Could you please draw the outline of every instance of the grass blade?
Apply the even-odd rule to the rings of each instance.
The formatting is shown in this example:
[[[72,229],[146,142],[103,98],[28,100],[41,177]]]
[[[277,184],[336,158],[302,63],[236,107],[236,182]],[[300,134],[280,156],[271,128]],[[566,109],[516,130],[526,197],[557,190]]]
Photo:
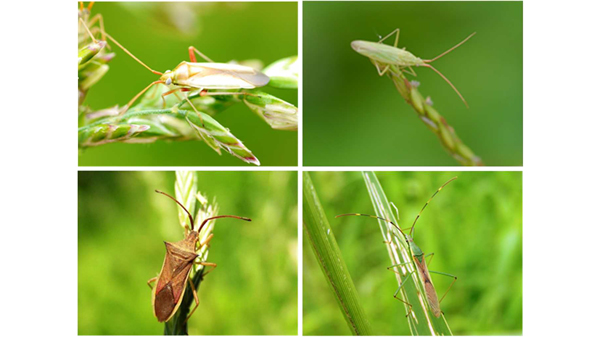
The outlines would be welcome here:
[[[336,240],[331,229],[309,175],[308,172],[304,172],[303,181],[303,222],[306,234],[306,237],[309,241],[324,275],[328,282],[339,305],[343,315],[351,331],[355,335],[372,335],[370,324],[359,301],[356,289],[343,259]]]
[[[421,282],[418,277],[419,273],[415,272],[409,278],[404,285],[399,295],[403,300],[412,304],[412,313],[408,317],[408,322],[413,335],[453,335],[447,323],[443,314],[437,319],[428,308],[427,300],[424,295],[425,293]],[[415,269],[407,244],[401,233],[386,222],[381,220],[378,220],[384,240],[391,243],[386,245],[390,257],[391,265],[395,265],[406,262],[410,269],[402,267],[397,268],[397,271],[405,275]],[[390,220],[396,224],[400,223],[395,217],[387,198],[374,172],[363,172],[364,179],[377,216]],[[395,275],[399,285],[401,284],[402,278],[399,274],[390,272],[389,275]],[[405,304],[407,315],[409,312],[409,307]]]

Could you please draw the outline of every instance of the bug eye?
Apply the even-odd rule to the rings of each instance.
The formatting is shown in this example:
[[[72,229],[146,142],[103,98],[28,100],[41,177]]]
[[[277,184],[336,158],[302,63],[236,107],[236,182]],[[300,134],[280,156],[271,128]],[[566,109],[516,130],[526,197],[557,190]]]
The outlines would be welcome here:
[[[172,83],[172,79],[170,78],[168,78],[165,82],[166,85],[171,85]]]

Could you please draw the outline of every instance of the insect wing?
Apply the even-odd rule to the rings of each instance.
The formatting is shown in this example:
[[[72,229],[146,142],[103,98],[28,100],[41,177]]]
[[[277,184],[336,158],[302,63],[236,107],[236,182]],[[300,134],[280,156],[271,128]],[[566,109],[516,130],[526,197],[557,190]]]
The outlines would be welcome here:
[[[167,253],[154,292],[153,300],[154,314],[160,322],[168,321],[174,314],[177,310],[180,304],[186,288],[186,282],[189,276],[193,262],[197,255],[181,249],[172,243],[165,242]]]
[[[179,84],[197,88],[210,89],[250,89],[265,86],[269,81],[269,77],[262,73],[250,67],[232,64],[218,63],[191,63],[185,62],[189,71],[189,75],[186,79],[178,80]]]
[[[425,259],[420,262],[415,256],[414,260],[421,275],[424,285],[425,291],[427,298],[429,304],[435,317],[440,317],[441,312],[437,295],[429,274]]]

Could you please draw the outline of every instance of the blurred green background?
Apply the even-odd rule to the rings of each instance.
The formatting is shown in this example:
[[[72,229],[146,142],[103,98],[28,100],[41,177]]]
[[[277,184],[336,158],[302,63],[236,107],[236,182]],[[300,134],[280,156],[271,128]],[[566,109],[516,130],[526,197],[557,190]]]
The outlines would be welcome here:
[[[523,141],[523,2],[303,2],[303,78],[304,164],[317,166],[338,165],[444,166],[458,164],[444,149],[437,138],[424,124],[397,91],[389,78],[378,76],[376,69],[367,58],[355,52],[349,45],[354,40],[377,41],[395,29],[400,28],[399,48],[404,47],[416,56],[426,59],[435,57],[476,31],[476,35],[462,46],[432,64],[460,90],[470,106],[469,110],[449,85],[431,69],[414,68],[419,77],[413,78],[421,83],[419,90],[424,96],[431,96],[437,110],[455,130],[457,134],[488,166],[522,166]],[[393,44],[393,38],[385,43]]]
[[[438,194],[424,211],[415,228],[414,242],[426,253],[436,253],[428,269],[457,275],[458,279],[440,306],[454,335],[520,335],[522,331],[522,172],[377,172],[377,176],[390,202],[394,202],[400,213],[399,225],[403,228],[409,227],[425,203],[442,184],[454,176],[459,176]],[[410,335],[404,304],[392,297],[398,286],[394,273],[386,269],[391,263],[376,220],[363,217],[334,218],[341,213],[375,213],[360,172],[310,172],[312,180],[350,273],[356,286],[361,303],[376,335]],[[303,330],[305,335],[349,335],[350,331],[309,244],[303,240]],[[440,298],[454,279],[432,273],[432,279]]]
[[[293,172],[198,172],[198,189],[211,200],[216,196],[220,209],[219,213],[252,217],[252,223],[231,219],[216,220],[208,261],[217,263],[218,267],[206,277],[198,289],[200,305],[189,321],[189,333],[207,335],[296,335],[297,329],[297,174]],[[152,315],[151,290],[145,283],[160,272],[165,254],[164,241],[178,241],[183,239],[183,231],[178,222],[178,206],[171,200],[154,192],[155,188],[174,195],[174,172],[79,172],[78,211],[78,335],[147,335],[162,334],[164,326]]]
[[[182,61],[189,61],[188,46],[193,45],[216,62],[226,62],[234,60],[259,59],[266,65],[282,58],[297,55],[297,3],[206,3],[202,2],[170,3],[161,2],[147,3],[95,3],[91,14],[102,13],[106,31],[147,65],[160,72],[176,67]],[[226,152],[220,156],[201,141],[175,142],[159,141],[151,144],[129,144],[113,143],[83,150],[79,158],[79,166],[185,166],[190,165],[249,166]],[[243,104],[237,104],[216,116],[217,120],[243,142],[259,159],[262,165],[293,166],[297,164],[297,132],[274,130]],[[116,56],[109,64],[110,70],[89,92],[84,104],[96,109],[108,108],[117,104],[124,105],[139,92],[158,77],[147,70],[116,46],[112,46]],[[265,91],[297,106],[297,90],[284,90],[266,87]]]

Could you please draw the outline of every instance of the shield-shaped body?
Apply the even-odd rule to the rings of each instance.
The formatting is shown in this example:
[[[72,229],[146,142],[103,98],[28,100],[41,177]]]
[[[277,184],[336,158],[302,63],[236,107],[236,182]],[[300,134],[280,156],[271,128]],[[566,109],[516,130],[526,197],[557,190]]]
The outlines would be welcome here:
[[[186,285],[193,263],[197,256],[194,250],[195,246],[195,242],[191,242],[187,238],[175,243],[165,242],[167,252],[156,286],[153,291],[152,303],[154,314],[157,318],[159,322],[166,322],[174,315],[180,305],[185,291]]]

